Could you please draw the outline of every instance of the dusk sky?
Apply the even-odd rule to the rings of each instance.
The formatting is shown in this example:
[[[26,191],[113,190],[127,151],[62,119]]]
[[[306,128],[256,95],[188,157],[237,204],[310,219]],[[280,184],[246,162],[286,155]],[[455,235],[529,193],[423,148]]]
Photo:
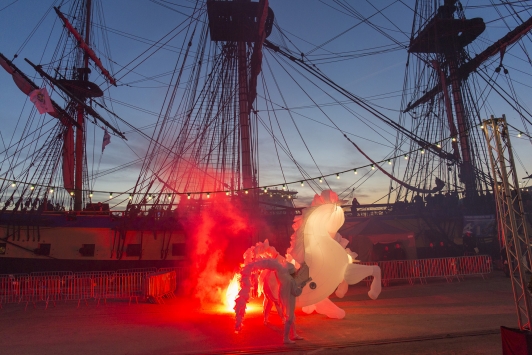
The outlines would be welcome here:
[[[363,17],[367,18],[376,29],[356,18],[339,6],[346,2],[307,0],[270,0],[277,24],[286,37],[282,39],[276,27],[268,39],[275,44],[283,44],[292,50],[300,52],[322,72],[342,87],[367,100],[392,120],[398,121],[407,57],[407,51],[414,14],[415,1],[347,1]],[[277,55],[264,50],[263,75],[272,99],[279,108],[277,113],[281,127],[274,130],[277,137],[283,135],[294,157],[310,176],[317,178],[324,175],[333,174],[326,182],[345,199],[352,188],[361,203],[385,202],[390,180],[383,174],[365,167],[355,176],[352,169],[370,164],[343,136],[344,132],[377,162],[406,153],[406,146],[395,152],[396,131],[314,79],[308,80]],[[156,119],[161,109],[169,80],[167,73],[173,70],[184,41],[182,34],[175,37],[166,46],[144,61],[134,59],[192,14],[195,2],[182,0],[114,0],[102,1],[100,14],[104,14],[112,63],[105,56],[105,43],[97,37],[92,44],[105,65],[118,80],[119,84],[105,92],[107,106],[123,119],[151,136]],[[60,5],[60,1],[5,0],[0,5],[0,52],[10,59],[16,54],[15,64],[39,85],[43,81],[23,59],[28,57],[33,63],[48,64],[61,25],[51,7]],[[101,156],[102,129],[93,125],[88,128],[88,165],[98,167],[100,172],[131,162],[145,155],[148,141],[121,122],[104,114],[121,131],[126,131],[127,143],[114,135]],[[17,140],[31,104],[16,87],[8,73],[0,70],[1,151]],[[289,158],[281,153],[279,161],[270,137],[259,125],[259,186],[297,182],[304,179]],[[508,31],[495,10],[482,7],[491,3],[486,0],[463,2],[467,18],[483,17],[488,28],[472,46],[473,53],[478,53]],[[530,79],[531,67],[519,45],[508,49],[504,62],[514,81],[514,87],[524,106],[529,106],[532,88]],[[125,192],[135,184],[141,164],[137,163],[117,172],[99,178],[91,185],[94,190]],[[525,132],[523,123],[504,101],[494,95],[482,110],[484,116],[505,114],[512,125]],[[530,141],[524,138],[512,140],[519,158],[518,169],[520,179],[531,171]],[[288,187],[299,191],[299,204],[307,204],[315,192],[306,183],[304,188],[296,183]],[[264,91],[260,87],[257,107],[260,116],[267,120],[267,111],[261,112]],[[107,89],[103,80],[94,69],[90,79]],[[524,39],[523,48],[530,47],[530,39]],[[67,11],[69,2],[64,0],[63,11]],[[516,27],[511,19],[507,19],[510,28]],[[335,173],[350,170],[340,175],[339,181]],[[346,102],[344,108],[334,101]],[[54,119],[49,116],[45,120],[51,124]],[[392,165],[385,164],[385,169],[391,170]],[[134,71],[121,70],[125,66]],[[145,77],[158,77],[150,81]],[[100,22],[99,14],[94,22]]]

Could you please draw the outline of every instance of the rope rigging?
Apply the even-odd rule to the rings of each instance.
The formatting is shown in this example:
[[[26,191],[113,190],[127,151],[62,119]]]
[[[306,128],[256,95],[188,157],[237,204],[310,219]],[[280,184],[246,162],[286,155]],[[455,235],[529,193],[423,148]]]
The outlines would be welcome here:
[[[250,129],[257,138],[250,143],[253,159],[258,161],[259,147],[267,138],[280,180],[285,184],[297,182],[289,167],[316,192],[324,187],[317,182],[317,176],[329,177],[314,149],[304,133],[306,123],[313,122],[339,133],[374,164],[378,165],[353,142],[354,137],[394,151],[386,156],[409,154],[403,178],[396,177],[401,164],[384,173],[395,183],[418,193],[429,193],[443,189],[441,183],[432,183],[435,176],[450,189],[463,190],[460,174],[462,155],[456,156],[453,147],[459,144],[450,136],[443,96],[438,94],[412,111],[400,113],[398,122],[382,112],[395,112],[384,100],[398,97],[394,91],[376,96],[360,97],[341,87],[322,71],[324,65],[370,56],[383,55],[407,49],[409,40],[433,15],[432,5],[416,5],[416,24],[409,36],[386,15],[396,4],[415,11],[402,1],[390,1],[380,9],[366,1],[372,9],[369,16],[365,16],[346,1],[337,0],[324,5],[358,20],[353,26],[317,45],[307,41],[295,43],[297,35],[274,24],[279,45],[267,39],[261,80],[262,90],[250,111]],[[184,6],[163,0],[151,0],[154,4],[184,15],[185,19],[159,39],[154,40],[108,27],[101,7],[96,8],[92,29],[119,36],[149,46],[123,65],[111,60],[110,45],[105,36],[91,41],[91,45],[98,43],[103,50],[95,52],[109,64],[109,71],[118,77],[118,86],[142,89],[168,89],[160,96],[162,104],[157,112],[140,103],[116,98],[106,86],[106,95],[87,104],[90,109],[102,109],[116,127],[125,127],[119,133],[133,136],[149,146],[145,156],[136,145],[125,144],[136,157],[109,167],[105,166],[96,143],[93,147],[91,168],[84,162],[84,174],[88,181],[83,193],[94,191],[98,179],[140,164],[141,170],[132,189],[136,203],[141,203],[150,194],[170,192],[183,194],[189,192],[240,191],[242,162],[239,129],[235,117],[239,116],[237,48],[226,42],[210,42],[204,2],[196,2],[195,6]],[[0,159],[1,176],[23,182],[41,181],[44,188],[34,190],[33,195],[46,193],[47,186],[61,186],[61,146],[57,137],[63,134],[60,124],[50,126],[51,121],[33,117],[19,137],[8,142],[0,135],[3,146]],[[498,93],[519,115],[523,128],[514,129],[530,138],[531,111],[521,101],[515,83],[528,85],[505,75],[507,90],[486,69],[497,65],[497,60],[493,59],[478,68],[460,87],[468,121],[465,131],[470,135],[475,177],[481,192],[490,182],[482,157],[484,148],[475,122],[481,122],[481,112],[492,111],[489,94]],[[418,98],[439,83],[440,77],[427,63],[435,59],[445,62],[444,55],[409,56],[402,92],[402,112],[413,99]],[[53,78],[72,78],[81,59],[75,43],[64,34],[51,59],[41,66]],[[326,47],[363,23],[393,43],[366,46],[356,50],[332,51]],[[157,68],[147,75],[139,67],[163,52],[174,57],[173,68]],[[114,106],[123,106],[145,117],[156,116],[158,120],[135,125],[115,114]],[[507,16],[501,15],[497,20],[513,19],[522,22],[521,17],[529,8],[519,2],[506,3],[513,12]],[[333,112],[336,107],[359,125],[354,129],[343,129]],[[284,87],[289,80],[308,104],[290,104],[292,93]],[[526,62],[531,62],[525,44],[518,42],[514,50],[521,48]],[[70,98],[48,84],[52,93],[67,103]],[[7,191],[16,198],[4,181],[0,190],[2,202]],[[297,143],[308,163],[301,163]],[[258,184],[259,169],[264,170],[259,163],[254,169]],[[376,17],[384,19],[386,26],[377,26]],[[15,55],[19,54],[28,46],[26,40]],[[48,140],[48,151],[41,149],[41,143]],[[407,196],[397,187],[393,189],[402,198]],[[372,135],[358,134],[358,126]],[[46,13],[30,36],[40,28]],[[368,118],[358,112],[359,108],[370,114]],[[464,11],[484,7],[464,6]],[[99,139],[94,128],[91,141]],[[273,66],[281,66],[279,77]],[[292,129],[298,140],[288,136]],[[298,80],[298,74],[312,84]],[[31,165],[41,158],[44,164]],[[376,172],[369,170],[367,178],[361,184]],[[104,81],[100,73],[94,80]],[[318,99],[312,90],[321,91]],[[336,186],[324,179],[329,188]],[[502,4],[492,4],[502,11]],[[251,45],[247,49],[248,58],[252,50]],[[83,18],[69,15],[70,20]],[[62,192],[66,201],[71,197]],[[468,62],[471,57],[459,57]],[[59,202],[60,193],[53,197]],[[520,71],[509,64],[507,68]],[[174,44],[183,38],[182,45]],[[449,67],[443,71],[449,76]],[[142,83],[154,83],[138,87]]]

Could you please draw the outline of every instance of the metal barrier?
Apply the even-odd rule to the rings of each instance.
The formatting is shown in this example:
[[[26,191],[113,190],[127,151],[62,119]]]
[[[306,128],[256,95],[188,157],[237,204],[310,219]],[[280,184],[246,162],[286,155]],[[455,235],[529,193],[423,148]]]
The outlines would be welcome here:
[[[138,304],[138,297],[143,296],[143,285],[142,285],[144,277],[149,273],[147,272],[134,272],[128,273],[122,272],[118,273],[118,272],[108,279],[111,281],[107,285],[108,290],[106,298],[113,298],[118,299],[125,298],[129,299],[129,305],[134,297],[135,300]]]
[[[29,276],[28,274],[14,274],[10,275],[0,275],[0,309],[3,303],[13,303],[20,302],[22,294],[22,285]]]
[[[120,269],[115,272],[118,273],[123,273],[121,274],[128,273],[134,273],[132,272],[139,273],[154,273],[158,271],[157,268],[153,267],[150,267],[146,268],[140,268],[124,269]]]
[[[160,268],[159,267],[158,272],[175,272],[176,278],[176,286],[184,282],[186,279],[190,270],[188,267],[169,267],[167,268]]]
[[[164,303],[164,298],[170,298],[175,297],[174,292],[176,288],[176,275],[175,271],[164,271],[159,273],[149,274],[145,277],[144,285],[145,289],[144,294],[150,299],[157,303]]]
[[[34,272],[30,273],[31,278],[32,277],[34,277],[47,276],[45,277],[56,276],[60,277],[67,276],[71,276],[75,274],[71,271],[50,271],[48,272]]]
[[[157,271],[156,267],[142,269],[123,269],[116,272],[39,272],[28,274],[0,274],[0,310],[6,303],[25,303],[27,308],[30,303],[36,308],[37,302],[44,302],[47,309],[51,301],[55,307],[57,301],[78,301],[78,308],[83,300],[88,305],[88,300],[93,299],[99,304],[102,299],[105,303],[108,299],[129,299],[129,305],[134,298],[138,304],[138,298],[154,297],[157,302],[161,302],[163,297],[172,297],[178,281],[177,274],[184,279],[185,271],[174,267],[171,271],[164,269]],[[167,275],[161,278],[147,277],[151,275],[161,275]],[[154,279],[151,285],[147,285],[149,279]]]
[[[83,272],[79,273],[65,272],[44,272],[28,274],[18,274],[0,275],[0,310],[3,304],[12,303],[26,303],[26,308],[31,302],[35,308],[37,302],[44,302],[46,309],[51,301],[55,305],[57,301],[78,301],[78,307],[83,300],[87,304],[89,299],[94,299],[99,304],[100,300],[115,299],[129,299],[129,305],[134,298],[137,303],[139,297],[145,298],[153,298],[157,303],[162,303],[164,298],[174,296],[177,285],[183,281],[189,268],[162,268],[157,271],[155,268],[120,270],[116,272]],[[361,263],[368,265],[379,265],[382,271],[382,282],[385,287],[392,281],[406,281],[412,284],[418,281],[423,284],[430,278],[444,278],[449,282],[455,280],[461,281],[465,275],[479,275],[483,277],[492,272],[492,260],[487,255],[457,257]],[[370,278],[366,278],[366,282],[371,282]]]
[[[87,300],[93,298],[93,283],[91,277],[84,277],[82,274],[78,277],[73,275],[71,276],[64,276],[62,280],[62,299],[66,301],[71,300],[78,301],[78,308],[82,300],[86,305],[88,305]]]
[[[367,265],[377,265],[381,268],[382,274],[382,282],[384,286],[388,286],[391,281],[408,281],[411,285],[418,281],[422,284],[427,282],[427,278],[445,278],[448,283],[454,280],[461,281],[465,275],[478,275],[483,277],[492,272],[492,261],[490,256],[482,255],[477,256],[468,256],[430,259],[404,260],[399,260],[379,262],[373,262],[361,263]],[[370,282],[370,277],[364,280]]]

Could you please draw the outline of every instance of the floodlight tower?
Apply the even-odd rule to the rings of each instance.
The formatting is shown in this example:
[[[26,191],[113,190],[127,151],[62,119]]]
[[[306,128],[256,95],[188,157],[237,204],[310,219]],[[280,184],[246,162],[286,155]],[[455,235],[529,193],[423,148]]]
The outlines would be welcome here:
[[[506,122],[505,115],[501,118],[491,118],[483,122],[482,127],[485,134],[491,166],[493,179],[493,191],[497,205],[497,215],[499,230],[499,237],[506,248],[512,286],[520,330],[530,330],[532,317],[530,293],[527,289],[526,273],[531,274],[532,270],[531,266],[532,254],[527,222],[525,216],[513,155],[508,128]]]

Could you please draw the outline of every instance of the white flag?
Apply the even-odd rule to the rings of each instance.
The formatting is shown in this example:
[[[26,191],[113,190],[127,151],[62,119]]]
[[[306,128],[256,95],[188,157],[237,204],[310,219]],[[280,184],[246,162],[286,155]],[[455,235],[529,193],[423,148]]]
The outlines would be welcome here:
[[[111,140],[111,137],[109,133],[105,130],[103,138],[102,147],[102,153],[107,145],[110,144]]]
[[[30,101],[34,103],[36,107],[40,114],[48,112],[52,113],[54,110],[52,103],[46,88],[40,88],[42,89],[37,89],[30,92]]]

